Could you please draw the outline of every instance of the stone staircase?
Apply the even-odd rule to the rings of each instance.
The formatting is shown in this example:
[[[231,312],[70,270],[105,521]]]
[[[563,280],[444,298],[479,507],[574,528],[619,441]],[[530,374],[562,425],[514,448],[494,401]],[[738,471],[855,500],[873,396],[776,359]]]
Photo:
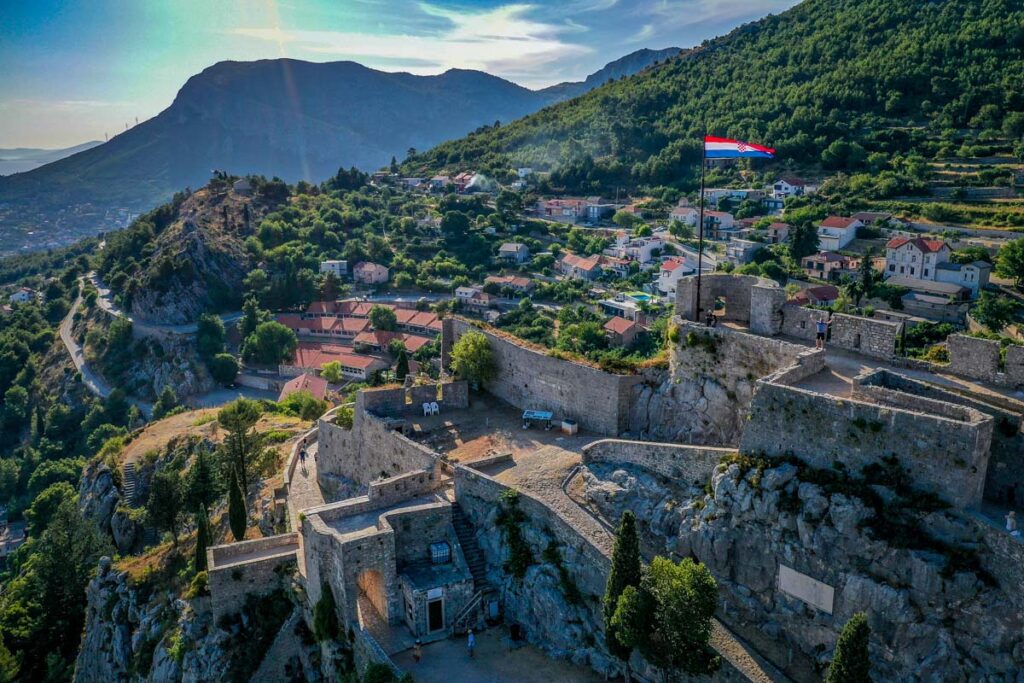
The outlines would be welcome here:
[[[472,574],[476,591],[485,591],[490,588],[486,575],[486,559],[477,542],[475,528],[459,505],[459,503],[452,504],[453,524],[463,555]]]
[[[138,486],[136,469],[134,463],[126,463],[123,468],[123,472],[122,491],[125,502],[130,507],[137,507],[137,503],[136,499]]]

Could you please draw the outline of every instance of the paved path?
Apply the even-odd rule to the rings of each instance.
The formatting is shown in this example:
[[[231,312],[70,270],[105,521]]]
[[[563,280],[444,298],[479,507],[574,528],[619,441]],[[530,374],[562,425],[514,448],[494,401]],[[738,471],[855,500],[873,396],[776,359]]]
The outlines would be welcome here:
[[[316,456],[318,452],[318,443],[314,440],[307,448],[307,457],[305,463],[297,462],[293,471],[287,494],[287,500],[290,523],[293,530],[298,531],[300,526],[299,512],[306,509],[322,505],[326,502],[320,488],[317,477],[317,469]]]
[[[161,336],[169,334],[189,335],[197,332],[197,322],[178,324],[164,324],[132,318],[113,302],[113,297],[111,291],[100,280],[96,272],[90,272],[87,276],[98,291],[97,304],[105,311],[114,316],[124,318],[133,323],[133,332],[145,336]],[[239,320],[244,315],[240,310],[219,315],[220,319],[226,324]]]
[[[70,310],[61,323],[59,329],[61,339],[69,354],[76,368],[82,376],[82,381],[91,393],[103,399],[107,398],[112,390],[105,380],[90,367],[86,361],[83,348],[74,337],[73,328],[74,316],[80,309],[82,301],[82,296],[80,292]],[[129,396],[130,403],[138,407],[147,420],[152,416],[152,404]]]

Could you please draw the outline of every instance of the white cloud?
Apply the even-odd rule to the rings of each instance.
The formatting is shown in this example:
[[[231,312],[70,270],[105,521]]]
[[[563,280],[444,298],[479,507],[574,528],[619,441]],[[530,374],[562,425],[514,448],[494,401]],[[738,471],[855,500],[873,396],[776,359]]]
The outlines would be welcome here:
[[[235,35],[276,43],[290,56],[325,55],[360,60],[372,66],[376,63],[417,73],[434,73],[449,68],[479,69],[527,84],[546,84],[550,82],[550,68],[560,61],[591,53],[592,48],[563,40],[560,35],[580,30],[562,23],[548,23],[529,18],[533,5],[512,4],[485,11],[459,11],[420,2],[418,7],[426,15],[444,20],[448,25],[440,31],[417,35],[398,33],[375,34],[340,31],[302,30],[283,30],[279,28],[237,28],[231,31]]]

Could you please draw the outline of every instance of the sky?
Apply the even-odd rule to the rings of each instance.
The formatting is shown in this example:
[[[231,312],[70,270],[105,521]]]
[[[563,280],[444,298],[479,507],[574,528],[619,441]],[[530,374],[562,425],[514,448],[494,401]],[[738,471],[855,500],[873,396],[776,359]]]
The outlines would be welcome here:
[[[640,48],[691,47],[748,21],[792,7],[797,0],[468,0],[454,2],[443,0],[0,0],[0,147],[65,147],[115,134],[166,109],[188,77],[219,61],[286,57],[316,61],[352,60],[380,70],[435,74],[451,68],[480,69],[532,88],[583,78],[610,61]]]

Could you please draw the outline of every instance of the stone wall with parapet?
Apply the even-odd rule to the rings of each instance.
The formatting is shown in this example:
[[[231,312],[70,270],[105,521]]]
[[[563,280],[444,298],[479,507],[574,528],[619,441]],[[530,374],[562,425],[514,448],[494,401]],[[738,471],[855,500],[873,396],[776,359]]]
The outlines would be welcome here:
[[[734,446],[739,443],[757,380],[797,364],[812,374],[821,368],[821,352],[797,344],[743,332],[722,326],[708,327],[675,317],[672,324],[678,327],[678,342],[668,347],[669,369],[648,372],[634,390],[630,416],[630,437],[646,440],[720,446]]]
[[[712,273],[701,276],[700,307],[703,316],[710,310],[714,310],[716,299],[721,298],[725,300],[725,311],[719,320],[746,323],[754,333],[771,336],[778,334],[782,324],[782,307],[785,302],[785,292],[774,281],[756,276],[721,273]],[[697,276],[682,277],[677,284],[675,310],[676,314],[686,320],[695,321],[697,308]]]
[[[556,419],[568,418],[576,421],[582,429],[604,435],[616,436],[627,429],[632,386],[641,380],[638,376],[615,375],[582,363],[556,358],[485,328],[480,328],[461,318],[447,318],[443,321],[442,356],[445,367],[449,365],[451,348],[458,339],[469,331],[479,331],[487,337],[497,366],[497,376],[485,385],[487,391],[522,410],[550,410]]]
[[[215,620],[240,610],[249,596],[267,594],[286,584],[286,578],[297,565],[298,536],[295,532],[274,536],[211,547],[207,551],[209,591]],[[256,557],[250,561],[244,561],[246,557]]]
[[[356,402],[358,407],[381,417],[423,416],[423,404],[436,402],[442,412],[449,410],[463,409],[468,407],[468,384],[463,381],[456,381],[408,387],[373,388],[360,391],[357,395]]]
[[[1005,362],[1003,362],[1000,345],[998,341],[956,334],[947,337],[947,344],[950,360],[948,371],[961,376],[1012,388],[1024,388],[1024,346],[1014,345],[1007,346],[1005,352]]]
[[[867,356],[882,359],[890,359],[896,355],[899,342],[903,332],[903,323],[843,314],[834,314],[831,319],[832,323],[829,344]]]
[[[674,481],[703,486],[710,479],[715,467],[723,458],[736,452],[732,449],[669,444],[653,442],[605,439],[590,443],[582,449],[582,462],[586,465],[597,463],[606,463],[614,465],[634,465]]]
[[[318,474],[341,477],[361,485],[367,485],[373,481],[411,472],[425,470],[434,473],[439,454],[401,434],[388,420],[360,409],[357,402],[351,430],[337,423],[335,410],[328,413],[318,421],[318,447],[317,460]]]
[[[984,499],[1004,504],[1017,505],[1024,504],[1024,433],[1021,428],[1024,417],[1024,402],[993,394],[980,395],[976,394],[967,395],[914,379],[898,373],[880,369],[854,378],[854,395],[874,388],[885,388],[904,397],[905,406],[913,410],[924,404],[918,401],[939,402],[964,406],[993,417],[994,421],[984,492]]]
[[[993,429],[993,418],[970,408],[946,404],[942,416],[827,395],[762,380],[751,406],[750,418],[743,433],[740,449],[744,453],[777,456],[793,455],[813,466],[827,470],[840,462],[851,471],[858,472],[864,467],[894,457],[912,476],[918,488],[935,493],[955,507],[961,509],[979,504],[982,498]]]
[[[856,352],[866,356],[887,360],[896,356],[903,329],[903,322],[843,314],[831,314],[831,331],[828,345]],[[813,340],[816,336],[816,322],[829,313],[819,310],[788,304],[782,307],[781,334],[800,339]]]

